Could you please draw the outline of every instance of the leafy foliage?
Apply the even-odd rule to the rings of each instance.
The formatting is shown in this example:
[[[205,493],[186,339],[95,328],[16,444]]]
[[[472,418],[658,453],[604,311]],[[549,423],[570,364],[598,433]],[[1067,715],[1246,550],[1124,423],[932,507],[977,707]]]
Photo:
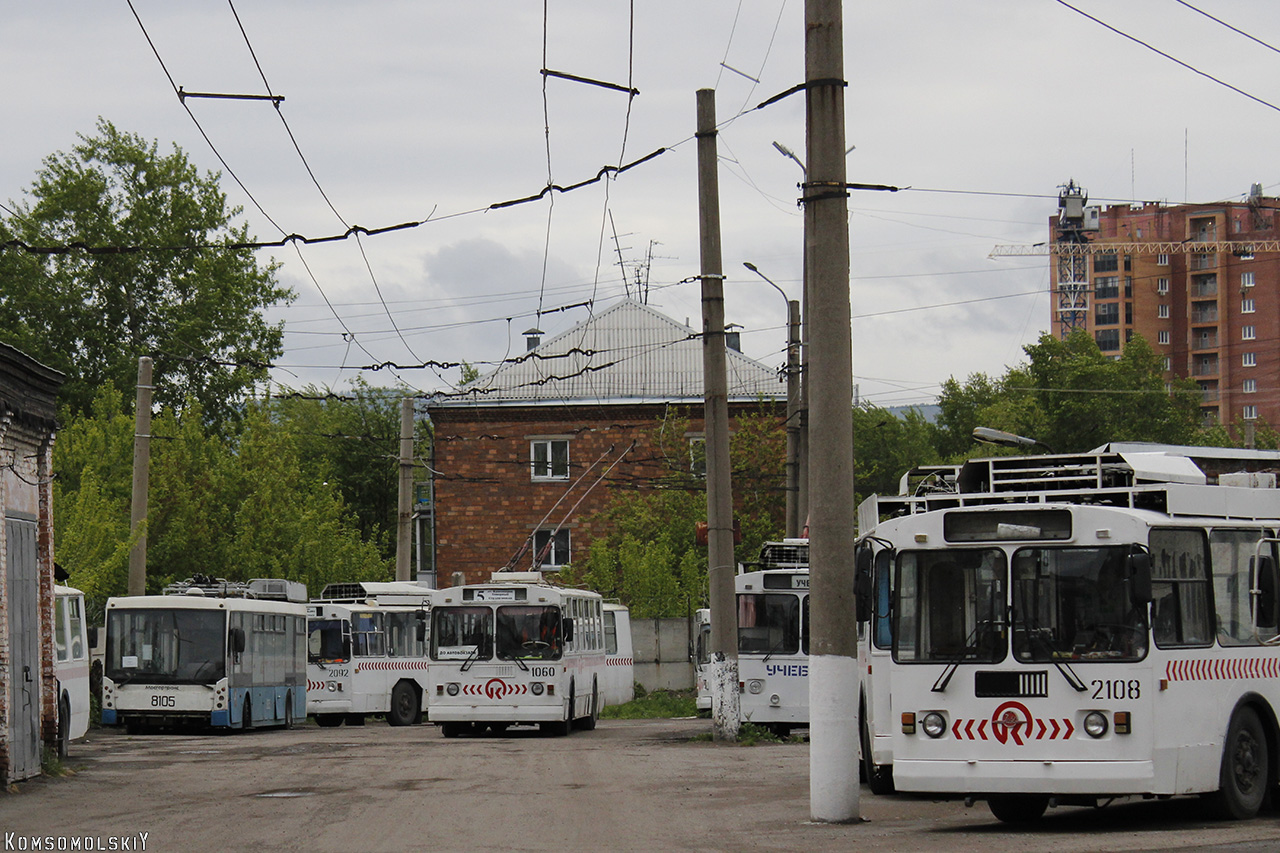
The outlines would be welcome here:
[[[282,327],[266,323],[260,310],[291,298],[291,291],[276,284],[275,264],[259,265],[251,249],[230,249],[230,244],[251,241],[246,224],[232,225],[241,210],[229,207],[214,174],[201,175],[179,148],[163,156],[156,146],[99,118],[96,136],[83,136],[70,153],[58,152],[47,157],[28,193],[29,203],[12,202],[13,214],[0,222],[0,239],[18,239],[30,245],[71,244],[145,248],[104,253],[77,251],[32,255],[18,251],[0,252],[0,338],[68,376],[60,396],[74,415],[89,413],[96,390],[110,383],[119,388],[133,387],[139,356],[153,357],[157,403],[171,409],[194,399],[215,424],[236,416],[241,395],[267,376],[266,365],[282,353]]]

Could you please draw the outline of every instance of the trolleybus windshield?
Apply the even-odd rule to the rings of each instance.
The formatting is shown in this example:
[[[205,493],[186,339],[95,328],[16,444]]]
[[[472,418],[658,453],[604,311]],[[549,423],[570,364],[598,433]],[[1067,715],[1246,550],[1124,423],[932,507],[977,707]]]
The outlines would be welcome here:
[[[498,659],[508,660],[513,659],[556,660],[562,658],[563,648],[560,627],[560,612],[557,606],[502,606],[497,609],[497,636],[496,655]]]
[[[113,609],[108,614],[108,636],[111,641],[107,650],[105,675],[118,683],[133,681],[176,683],[211,683],[224,677],[227,648],[226,613],[222,611],[150,609]]]

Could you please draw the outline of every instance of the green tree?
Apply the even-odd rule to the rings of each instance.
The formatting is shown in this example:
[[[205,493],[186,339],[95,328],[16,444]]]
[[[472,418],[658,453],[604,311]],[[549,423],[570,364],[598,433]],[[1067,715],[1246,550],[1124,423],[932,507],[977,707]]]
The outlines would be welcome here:
[[[14,213],[0,221],[0,242],[15,239],[34,246],[112,247],[110,251],[79,250],[34,254],[15,249],[0,251],[0,338],[68,376],[60,396],[73,414],[89,413],[96,390],[108,383],[127,389],[135,384],[139,356],[154,358],[155,399],[162,407],[176,408],[192,398],[215,424],[235,417],[241,395],[267,376],[267,365],[282,352],[282,324],[268,324],[260,312],[293,296],[276,282],[276,264],[259,265],[252,250],[230,247],[251,240],[247,224],[232,224],[242,210],[228,206],[215,173],[200,174],[177,145],[165,156],[139,136],[123,132],[99,118],[96,136],[83,136],[70,153],[58,152],[46,158],[23,202],[10,202]]]

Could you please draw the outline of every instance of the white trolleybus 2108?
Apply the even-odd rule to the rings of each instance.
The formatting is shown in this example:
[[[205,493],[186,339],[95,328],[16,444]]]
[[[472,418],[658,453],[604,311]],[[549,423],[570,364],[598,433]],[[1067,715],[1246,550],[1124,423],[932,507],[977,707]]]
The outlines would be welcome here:
[[[199,724],[224,729],[245,729],[262,726],[290,726],[306,714],[306,592],[303,583],[263,578],[243,583],[197,577],[165,587],[165,594],[111,598],[106,605],[107,648],[104,667],[102,724],[124,724],[131,734],[159,725]]]
[[[740,719],[766,728],[785,739],[795,727],[807,728],[809,724],[808,666],[809,662],[809,544],[806,538],[763,543],[759,561],[745,566],[757,566],[757,570],[740,572],[735,579],[738,632],[738,658],[740,689]]]
[[[1036,820],[1049,805],[1094,805],[1127,796],[1202,795],[1223,818],[1251,818],[1277,786],[1280,692],[1277,559],[1280,499],[1273,474],[1249,473],[1280,462],[1275,452],[1112,444],[1087,454],[971,460],[958,469],[949,491],[933,491],[914,503],[912,513],[879,522],[874,535],[893,547],[892,634],[893,776],[898,791],[957,794],[987,801],[996,817],[1009,823]]]
[[[307,711],[321,726],[362,725],[368,715],[382,714],[393,727],[422,722],[428,683],[427,630],[433,589],[411,582],[330,583],[308,607]]]
[[[440,725],[444,737],[487,730],[499,733],[514,725],[538,725],[544,733],[567,735],[572,728],[593,729],[606,698],[607,670],[603,599],[598,593],[552,585],[538,572],[493,572],[492,582],[439,590],[432,610],[429,720]]]
[[[61,585],[55,585],[54,634],[58,719],[58,753],[60,757],[66,757],[70,740],[82,737],[87,733],[90,717],[90,632],[85,615],[84,596],[80,590]]]

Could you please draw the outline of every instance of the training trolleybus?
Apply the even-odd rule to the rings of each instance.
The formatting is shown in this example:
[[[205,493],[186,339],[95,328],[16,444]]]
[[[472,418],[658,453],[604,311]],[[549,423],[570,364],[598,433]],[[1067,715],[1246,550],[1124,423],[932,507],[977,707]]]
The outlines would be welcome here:
[[[432,611],[429,720],[440,725],[445,738],[487,729],[498,733],[513,725],[538,725],[543,732],[564,736],[573,728],[593,729],[606,697],[606,647],[603,601],[598,593],[547,584],[539,572],[494,572],[490,583],[466,585],[438,591]]]
[[[997,818],[1010,822],[1034,820],[1051,804],[1100,804],[1122,796],[1204,795],[1224,818],[1251,818],[1277,784],[1280,694],[1277,555],[1280,501],[1274,474],[1256,472],[1280,463],[1280,453],[1114,443],[1087,454],[970,460],[958,469],[948,484],[911,502],[904,515],[879,521],[874,536],[892,548],[892,625],[893,779],[899,791],[955,794],[986,800]]]
[[[70,740],[82,737],[87,733],[90,715],[90,645],[89,630],[85,616],[84,597],[80,590],[55,584],[54,636],[58,718],[58,754],[65,758]]]
[[[432,590],[413,582],[332,583],[323,589],[319,598],[308,605],[307,711],[321,726],[362,725],[367,715],[384,713],[390,726],[402,726],[422,722],[427,692],[427,633]]]
[[[768,728],[780,737],[787,737],[793,727],[809,727],[808,665],[809,647],[809,571],[807,539],[789,539],[763,544],[756,570],[741,572],[735,579],[738,631],[738,661],[740,688],[740,720]]]
[[[111,598],[106,605],[106,643],[102,720],[105,725],[123,724],[133,734],[153,725],[196,723],[220,728],[243,729],[261,726],[290,726],[306,714],[306,593],[303,584],[266,578],[242,583],[200,577],[167,586],[165,594]]]

